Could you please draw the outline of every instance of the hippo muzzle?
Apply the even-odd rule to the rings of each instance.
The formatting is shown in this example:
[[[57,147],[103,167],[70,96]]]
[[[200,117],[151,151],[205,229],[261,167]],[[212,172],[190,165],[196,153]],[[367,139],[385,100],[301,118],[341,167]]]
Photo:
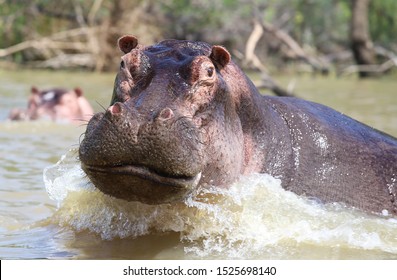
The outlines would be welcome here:
[[[80,145],[79,154],[82,168],[96,187],[104,193],[114,197],[130,201],[138,201],[149,204],[159,204],[180,201],[195,189],[200,181],[202,156],[200,134],[191,122],[185,118],[180,118],[169,108],[160,111],[155,118],[145,122],[135,110],[122,103],[117,102],[107,109],[106,113],[96,114],[88,124],[85,138]]]
[[[164,175],[157,174],[156,171],[151,170],[143,166],[126,165],[114,166],[92,166],[82,164],[83,169],[97,188],[103,192],[111,196],[129,201],[139,201],[148,204],[160,204],[174,202],[183,200],[187,195],[193,191],[200,181],[201,176],[201,172],[192,177],[168,177]]]

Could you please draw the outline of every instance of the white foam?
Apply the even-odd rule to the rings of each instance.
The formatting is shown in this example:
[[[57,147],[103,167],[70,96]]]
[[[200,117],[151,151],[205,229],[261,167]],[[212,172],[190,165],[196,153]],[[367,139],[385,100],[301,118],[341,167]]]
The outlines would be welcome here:
[[[75,151],[71,151],[55,165],[45,170],[44,177],[49,195],[59,203],[59,208],[52,218],[52,222],[65,226],[69,226],[78,231],[88,230],[106,239],[136,237],[158,232],[180,232],[181,242],[185,243],[185,254],[197,257],[248,258],[268,257],[289,258],[296,256],[301,248],[309,248],[306,252],[311,252],[311,246],[315,246],[319,255],[325,250],[332,255],[336,248],[344,248],[356,250],[374,250],[397,254],[397,219],[370,216],[356,210],[347,208],[338,204],[323,205],[314,200],[307,199],[284,190],[280,180],[266,174],[256,174],[243,177],[228,189],[212,188],[199,190],[195,196],[187,198],[185,202],[171,205],[147,205],[136,202],[128,202],[110,197],[101,193],[92,186],[80,168],[76,158]],[[310,253],[308,257],[316,255]]]
[[[61,202],[65,199],[69,191],[79,191],[85,189],[95,190],[93,186],[86,175],[81,168],[77,160],[77,149],[71,149],[67,154],[63,155],[59,161],[54,165],[45,168],[43,172],[43,180],[48,194],[51,199],[57,201],[59,207]]]

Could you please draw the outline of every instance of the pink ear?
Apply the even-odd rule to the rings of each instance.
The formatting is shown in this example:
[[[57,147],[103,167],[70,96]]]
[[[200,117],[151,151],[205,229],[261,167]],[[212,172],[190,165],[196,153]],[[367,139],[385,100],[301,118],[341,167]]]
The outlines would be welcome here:
[[[77,96],[79,97],[83,95],[83,91],[79,88],[75,88],[74,90]]]
[[[213,46],[212,49],[210,56],[210,58],[218,67],[222,68],[226,66],[230,61],[231,60],[231,56],[230,54],[224,47],[220,46]]]
[[[134,36],[130,35],[126,35],[118,39],[118,45],[120,50],[126,54],[127,53],[128,53],[138,45],[138,39]]]
[[[39,92],[39,90],[34,86],[32,86],[31,89],[31,93],[34,94],[38,94]]]

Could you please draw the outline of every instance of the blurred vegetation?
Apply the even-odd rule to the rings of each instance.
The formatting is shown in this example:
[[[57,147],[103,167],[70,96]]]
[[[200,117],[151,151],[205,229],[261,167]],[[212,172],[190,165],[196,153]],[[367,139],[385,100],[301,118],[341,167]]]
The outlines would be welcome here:
[[[393,0],[373,0],[370,5],[369,22],[371,35],[374,41],[385,46],[389,46],[395,50],[396,50],[397,38],[397,1]]]
[[[219,1],[205,0],[167,0],[163,1],[121,0],[60,0],[56,1],[44,0],[0,0],[0,60],[36,67],[48,67],[55,68],[76,67],[102,71],[113,70],[118,63],[120,54],[116,47],[117,38],[125,34],[132,34],[137,36],[143,44],[150,44],[165,38],[170,38],[206,41],[210,43],[224,45],[231,51],[235,59],[243,64],[245,55],[247,41],[253,30],[254,19],[268,23],[277,30],[281,30],[295,40],[309,56],[313,56],[328,63],[339,62],[339,67],[354,64],[350,49],[350,34],[352,10],[351,0],[223,0]],[[388,58],[397,52],[397,0],[373,0],[369,2],[368,17],[370,35],[375,45],[387,50]],[[255,48],[255,53],[264,64],[273,71],[285,69],[292,64],[296,66],[296,57],[291,55],[276,35],[264,32]],[[378,63],[385,62],[385,58]]]

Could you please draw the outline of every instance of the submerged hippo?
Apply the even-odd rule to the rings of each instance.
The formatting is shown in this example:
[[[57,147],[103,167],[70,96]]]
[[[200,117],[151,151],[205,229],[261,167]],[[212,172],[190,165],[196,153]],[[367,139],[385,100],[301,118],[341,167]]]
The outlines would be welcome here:
[[[94,114],[92,107],[83,95],[82,89],[76,88],[72,90],[57,88],[39,91],[36,87],[32,87],[30,97],[29,97],[27,109],[13,109],[10,113],[8,118],[11,120],[28,120],[47,119],[55,121],[66,121],[71,122],[88,121]]]
[[[324,202],[339,202],[373,212],[397,213],[397,139],[369,127],[325,106],[295,98],[261,96],[253,84],[231,59],[229,52],[221,46],[214,46],[201,42],[166,40],[149,47],[141,46],[134,36],[124,36],[117,42],[123,54],[120,67],[116,78],[110,106],[105,112],[96,114],[89,123],[79,151],[82,168],[96,187],[106,194],[126,200],[154,204],[168,203],[181,200],[198,187],[211,185],[226,187],[242,174],[259,173],[268,173],[281,179],[283,187],[300,195],[317,198]]]

